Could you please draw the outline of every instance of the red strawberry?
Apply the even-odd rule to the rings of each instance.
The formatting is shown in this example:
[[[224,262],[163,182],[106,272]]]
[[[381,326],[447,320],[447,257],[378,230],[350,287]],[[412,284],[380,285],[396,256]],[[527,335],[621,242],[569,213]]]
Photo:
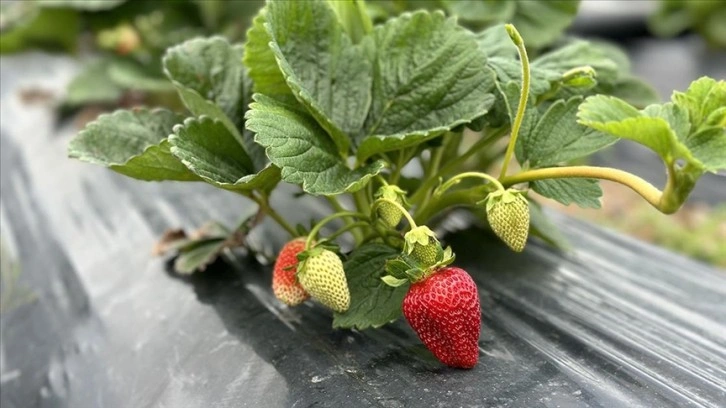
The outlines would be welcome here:
[[[290,306],[295,306],[303,302],[309,298],[309,294],[303,288],[297,280],[296,276],[298,261],[297,255],[305,249],[306,237],[301,237],[288,242],[281,250],[276,260],[273,271],[272,289],[275,296],[281,301]]]
[[[409,323],[425,345],[440,361],[449,366],[461,368],[472,368],[478,362],[478,341],[480,332],[481,314],[478,292],[475,283],[468,273],[462,269],[454,267],[446,267],[440,269],[427,278],[412,284],[403,302],[403,313]]]

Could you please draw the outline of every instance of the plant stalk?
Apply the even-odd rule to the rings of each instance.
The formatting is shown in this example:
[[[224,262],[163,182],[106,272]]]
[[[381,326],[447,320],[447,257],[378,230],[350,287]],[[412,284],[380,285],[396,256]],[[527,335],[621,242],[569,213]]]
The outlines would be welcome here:
[[[435,191],[435,195],[439,196],[445,193],[449,189],[460,182],[463,178],[480,178],[490,182],[495,185],[498,190],[505,190],[504,186],[497,179],[490,175],[486,173],[480,172],[465,172],[455,176],[448,180],[438,188]]]
[[[604,167],[586,166],[571,166],[569,167],[559,167],[535,169],[521,172],[512,176],[505,177],[500,179],[501,183],[506,187],[521,183],[547,179],[566,178],[594,178],[613,181],[626,186],[630,188],[640,195],[649,203],[658,210],[663,211],[661,200],[663,193],[651,184],[639,177],[622,170]]]
[[[336,212],[344,212],[348,211],[340,202],[335,196],[324,196],[325,198],[331,205]],[[351,232],[357,242],[360,242],[363,238],[362,233],[358,230],[353,230]],[[355,219],[348,216],[343,218],[345,222],[349,225],[355,223]]]
[[[252,200],[256,202],[260,208],[262,212],[268,215],[275,221],[293,237],[294,237],[298,234],[295,229],[269,205],[269,199],[266,195],[261,197],[257,196],[250,196]]]
[[[415,204],[420,204],[420,201],[424,198],[426,193],[436,184],[441,177],[457,169],[460,165],[464,163],[481,149],[489,145],[499,139],[508,129],[508,127],[502,127],[494,131],[489,137],[480,139],[474,144],[464,153],[448,163],[432,176],[425,180],[424,182],[410,198],[409,201]]]
[[[309,250],[314,239],[322,227],[329,222],[335,219],[339,218],[348,217],[352,217],[367,220],[368,216],[359,212],[347,211],[332,214],[320,220],[311,230],[306,240],[305,248]]]
[[[503,164],[500,175],[500,179],[506,175],[508,165],[511,160],[520,128],[522,124],[529,94],[530,82],[530,72],[529,61],[522,37],[513,25],[507,24],[505,28],[513,42],[516,46],[518,50],[522,67],[522,84],[520,98],[516,116],[513,125],[508,147],[506,151]]]

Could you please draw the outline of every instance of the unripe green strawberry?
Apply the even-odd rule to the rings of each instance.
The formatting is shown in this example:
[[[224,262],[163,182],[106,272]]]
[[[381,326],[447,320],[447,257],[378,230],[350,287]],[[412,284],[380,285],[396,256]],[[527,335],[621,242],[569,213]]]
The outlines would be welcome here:
[[[300,265],[297,275],[299,281],[303,288],[315,299],[324,305],[340,313],[347,311],[350,304],[350,294],[342,262],[338,256],[333,252],[329,250],[320,248],[315,248],[307,252],[307,257]]]
[[[306,237],[301,237],[293,240],[284,245],[277,257],[274,267],[272,285],[273,292],[277,299],[290,306],[295,306],[301,303],[307,299],[309,295],[299,283],[296,277],[298,262],[297,255],[305,249]]]
[[[432,238],[427,245],[423,245],[416,243],[410,255],[421,262],[424,265],[432,265],[436,263],[438,250],[436,243]]]
[[[429,267],[434,265],[438,260],[439,255],[442,251],[441,245],[437,239],[434,232],[425,226],[417,226],[404,235],[404,252],[419,262],[424,267]]]
[[[390,228],[395,228],[400,222],[403,216],[401,210],[391,203],[383,202],[377,206],[377,213],[381,220]],[[383,185],[377,192],[375,196],[378,199],[382,198],[393,201],[406,208],[407,204],[405,200],[405,196],[406,192],[394,185]]]
[[[528,202],[521,192],[514,190],[507,190],[502,192],[495,192],[490,194],[486,202],[486,208],[487,218],[492,229],[497,236],[501,239],[513,250],[520,253],[524,248],[528,237],[530,218],[529,207]]]

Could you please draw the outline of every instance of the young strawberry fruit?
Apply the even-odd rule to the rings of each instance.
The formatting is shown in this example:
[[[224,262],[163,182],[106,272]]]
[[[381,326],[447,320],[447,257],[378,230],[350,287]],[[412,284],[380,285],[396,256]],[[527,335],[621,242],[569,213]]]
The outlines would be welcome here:
[[[514,190],[507,190],[500,193],[491,193],[486,200],[486,208],[487,218],[492,229],[498,237],[508,245],[513,250],[520,253],[525,247],[529,231],[530,217],[528,202],[521,192]]]
[[[426,226],[418,226],[405,234],[404,239],[404,252],[420,262],[423,267],[430,267],[436,263],[439,253],[442,249],[440,244],[436,237],[435,233]]]
[[[400,222],[403,216],[400,209],[388,202],[382,202],[377,209],[377,216],[390,228],[395,228]],[[387,199],[395,202],[407,208],[408,205],[405,199],[406,192],[394,185],[384,185],[376,193],[375,197]]]
[[[299,266],[297,276],[299,281],[302,286],[312,297],[333,310],[341,313],[348,310],[350,303],[350,294],[342,262],[338,256],[333,252],[329,250],[320,248],[313,248],[305,253],[306,257]]]
[[[440,361],[449,366],[460,368],[472,368],[478,362],[478,341],[480,332],[481,312],[477,288],[472,278],[462,269],[454,267],[446,267],[438,270],[428,277],[411,285],[403,302],[403,313],[410,325],[425,345]]]
[[[296,306],[308,299],[309,295],[296,279],[298,260],[297,255],[305,249],[306,237],[300,237],[293,240],[284,245],[277,257],[273,271],[272,287],[274,295],[281,301],[290,306]]]

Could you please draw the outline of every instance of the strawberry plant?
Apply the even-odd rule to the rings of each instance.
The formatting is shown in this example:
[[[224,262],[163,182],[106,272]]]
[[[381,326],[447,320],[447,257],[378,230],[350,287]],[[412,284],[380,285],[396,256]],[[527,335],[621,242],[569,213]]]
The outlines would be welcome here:
[[[600,207],[600,179],[624,184],[662,213],[677,212],[702,174],[726,168],[726,82],[703,77],[662,105],[653,102],[649,88],[630,74],[626,57],[611,45],[560,36],[578,6],[571,1],[481,3],[482,14],[461,12],[464,2],[431,2],[442,10],[406,10],[410,4],[426,6],[430,3],[338,1],[268,1],[256,16],[244,43],[233,43],[222,37],[196,38],[167,49],[161,62],[166,76],[184,104],[185,110],[137,108],[100,116],[70,141],[69,155],[141,180],[203,182],[253,200],[259,209],[236,228],[212,227],[193,238],[180,234],[166,246],[178,250],[180,273],[201,270],[226,248],[240,245],[255,249],[244,237],[268,215],[289,233],[291,241],[280,253],[271,281],[276,297],[292,306],[310,297],[333,310],[334,328],[378,328],[404,315],[427,347],[446,365],[468,368],[476,364],[480,308],[476,286],[467,272],[455,267],[454,249],[442,245],[434,229],[451,209],[461,207],[480,217],[513,251],[522,251],[531,235],[556,244],[558,237],[533,200],[534,195],[585,207]],[[626,138],[650,148],[662,158],[668,180],[662,190],[635,175],[618,169],[583,165],[583,158]],[[296,186],[298,193],[315,197],[333,210],[309,228],[292,225],[269,198],[282,183]],[[330,233],[320,233],[333,224],[339,228]]]

